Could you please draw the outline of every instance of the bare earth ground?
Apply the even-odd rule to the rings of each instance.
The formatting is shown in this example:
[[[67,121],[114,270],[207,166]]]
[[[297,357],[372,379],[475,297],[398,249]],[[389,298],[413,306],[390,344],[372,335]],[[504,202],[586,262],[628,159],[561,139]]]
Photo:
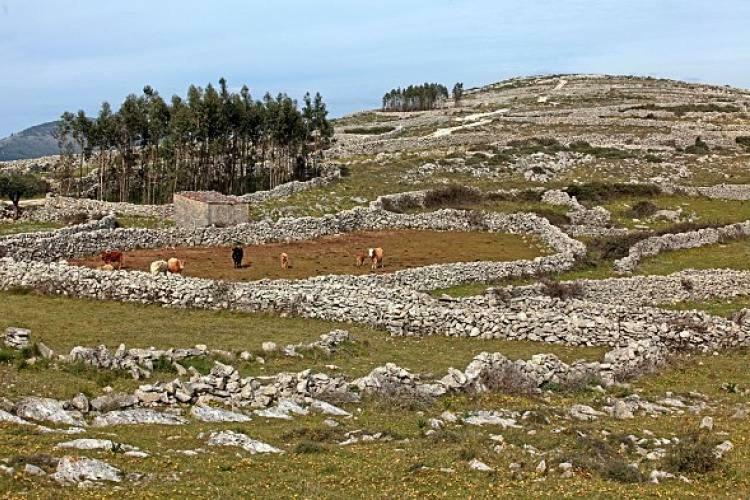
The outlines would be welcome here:
[[[359,268],[355,266],[355,256],[358,251],[366,252],[369,247],[381,247],[385,250],[384,267],[377,272],[393,272],[397,270],[442,263],[481,261],[505,261],[521,259],[532,259],[545,253],[534,239],[526,236],[477,232],[451,232],[400,230],[399,231],[359,232],[299,242],[271,244],[246,247],[243,269],[233,269],[230,247],[207,247],[138,250],[125,253],[124,269],[148,271],[151,261],[176,257],[186,262],[185,276],[241,281],[265,279],[296,279],[329,274],[365,274],[371,272],[370,262]],[[98,255],[89,258],[71,262],[91,267],[101,266]],[[291,268],[284,270],[280,268],[279,257],[282,252],[287,253],[291,261]]]

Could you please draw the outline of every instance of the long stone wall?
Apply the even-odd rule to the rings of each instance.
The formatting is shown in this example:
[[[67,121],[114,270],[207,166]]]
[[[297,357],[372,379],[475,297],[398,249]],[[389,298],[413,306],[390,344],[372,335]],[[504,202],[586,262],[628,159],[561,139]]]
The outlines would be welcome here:
[[[701,302],[721,300],[729,300],[750,295],[750,272],[730,269],[712,269],[708,270],[685,270],[666,276],[637,276],[596,280],[575,280],[581,291],[580,298],[588,301],[633,306],[656,306],[686,302]],[[540,284],[503,287],[506,293],[515,298],[544,296],[544,285]]]
[[[344,282],[333,276],[294,281],[264,281],[249,283],[232,283],[175,276],[154,276],[141,272],[106,272],[72,266],[62,263],[21,262],[6,258],[0,260],[0,288],[30,287],[53,294],[190,308],[229,309],[248,311],[282,312],[299,316],[339,322],[364,324],[386,329],[397,335],[437,335],[534,341],[573,345],[622,347],[633,341],[650,340],[656,345],[704,350],[748,344],[748,327],[700,312],[683,312],[596,303],[582,300],[563,301],[544,297],[495,302],[488,298],[483,300],[446,302],[408,288],[371,283],[369,277],[349,277]]]
[[[740,223],[732,224],[719,228],[707,228],[689,232],[668,234],[648,238],[640,241],[630,248],[627,256],[614,262],[614,267],[617,272],[625,273],[633,271],[644,258],[657,255],[664,252],[682,249],[696,248],[719,243],[723,241],[750,236],[750,220]]]

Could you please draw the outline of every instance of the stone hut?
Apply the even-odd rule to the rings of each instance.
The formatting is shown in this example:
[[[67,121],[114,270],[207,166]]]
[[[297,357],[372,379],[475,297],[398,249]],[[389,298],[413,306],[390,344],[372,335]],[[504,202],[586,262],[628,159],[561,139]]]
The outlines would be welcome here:
[[[191,191],[189,192],[181,192],[173,194],[174,212],[174,220],[177,226],[190,229],[192,228],[213,226],[220,227],[226,227],[249,222],[249,204],[237,198],[212,191]]]

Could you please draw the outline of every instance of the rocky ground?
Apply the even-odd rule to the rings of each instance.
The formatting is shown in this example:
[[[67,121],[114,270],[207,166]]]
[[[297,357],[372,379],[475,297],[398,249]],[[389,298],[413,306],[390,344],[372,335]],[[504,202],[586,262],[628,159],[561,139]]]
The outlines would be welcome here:
[[[744,90],[641,78],[575,75],[516,79],[469,91],[461,105],[421,113],[364,112],[337,120],[336,144],[327,159],[337,174],[309,185],[297,184],[253,197],[254,224],[193,234],[163,228],[170,207],[138,207],[50,197],[25,221],[0,225],[0,317],[0,491],[9,496],[54,497],[158,496],[239,497],[562,497],[735,497],[750,489],[750,386],[747,375],[750,305],[750,185],[750,94]],[[320,237],[359,230],[409,232],[409,241],[388,244],[391,253],[403,247],[424,257],[372,275],[350,276],[327,269],[285,279],[235,283],[231,276],[157,277],[131,270],[109,273],[68,265],[70,258],[94,254],[108,245],[146,254],[170,244],[210,252],[237,241],[295,247]],[[542,240],[545,252],[521,244],[506,261],[488,250],[473,260],[460,231],[473,231],[471,244],[515,234],[505,247]],[[418,240],[421,229],[447,231],[442,252],[438,239]],[[47,233],[43,231],[100,217],[111,211],[118,215]]]

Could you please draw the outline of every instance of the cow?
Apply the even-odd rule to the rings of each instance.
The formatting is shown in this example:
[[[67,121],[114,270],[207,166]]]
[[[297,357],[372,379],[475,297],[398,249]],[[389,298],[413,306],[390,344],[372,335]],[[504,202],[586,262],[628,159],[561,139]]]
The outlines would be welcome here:
[[[379,267],[383,268],[383,258],[384,252],[382,248],[378,247],[376,248],[372,248],[368,249],[368,255],[371,260],[372,264],[371,269],[375,270]]]
[[[167,261],[162,260],[158,260],[150,263],[150,271],[152,275],[166,274],[168,270],[168,265]]]
[[[236,270],[242,267],[242,263],[244,256],[244,252],[243,248],[238,245],[232,249],[232,255],[231,253],[233,263]]]
[[[288,269],[290,266],[290,262],[288,254],[282,252],[280,255],[280,263],[281,269]]]
[[[356,254],[356,267],[360,267],[364,266],[365,260],[368,256],[363,252],[361,251]]]
[[[180,260],[176,258],[170,258],[167,262],[167,268],[170,274],[181,274],[184,269],[184,261]]]
[[[108,250],[101,253],[101,259],[104,265],[111,265],[115,268],[120,269],[123,263],[123,253],[119,251],[114,251]]]
[[[114,271],[114,266],[110,264],[104,264],[106,265],[99,266],[99,268],[98,269],[102,271],[110,272]]]

